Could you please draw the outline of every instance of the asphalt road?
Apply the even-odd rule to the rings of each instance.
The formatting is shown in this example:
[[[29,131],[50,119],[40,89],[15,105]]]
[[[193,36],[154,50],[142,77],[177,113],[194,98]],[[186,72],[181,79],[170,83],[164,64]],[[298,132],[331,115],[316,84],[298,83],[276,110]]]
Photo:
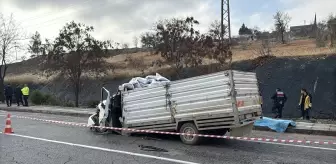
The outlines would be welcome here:
[[[150,138],[142,135],[127,137],[113,134],[103,135],[97,135],[82,127],[76,127],[49,123],[12,117],[12,126],[14,131],[13,135],[0,134],[0,164],[7,164],[92,164],[129,164],[180,163],[233,164],[259,164],[263,163],[268,164],[320,164],[335,163],[336,159],[336,145],[304,145],[296,144],[290,145],[228,140],[209,139],[203,145],[197,146],[191,146],[182,144],[177,136],[155,136],[151,135]],[[298,139],[319,140],[336,141],[336,137],[318,136],[291,134],[282,134],[267,132],[254,131],[252,135],[256,137],[290,139]],[[12,115],[24,116],[52,120],[86,123],[87,118],[81,118],[43,114],[23,113],[14,113]],[[139,145],[152,146],[164,149],[168,152],[150,151],[140,150]],[[3,129],[5,122],[5,113],[0,112],[0,128]]]

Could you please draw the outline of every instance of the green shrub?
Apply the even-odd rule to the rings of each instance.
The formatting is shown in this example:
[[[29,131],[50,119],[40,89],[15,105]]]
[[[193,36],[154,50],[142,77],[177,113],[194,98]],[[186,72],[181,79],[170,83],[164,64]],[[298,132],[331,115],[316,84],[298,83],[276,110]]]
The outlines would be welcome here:
[[[96,108],[96,106],[101,102],[98,100],[91,100],[87,102],[87,107],[90,108]]]
[[[31,102],[36,105],[41,105],[45,103],[45,98],[44,94],[37,90],[35,90],[31,93],[30,98]]]
[[[55,97],[50,94],[45,94],[44,97],[45,102],[44,100],[45,105],[59,106],[60,104],[60,103]]]
[[[57,101],[57,99],[53,96],[50,94],[45,94],[37,90],[35,90],[31,93],[30,98],[31,102],[36,105],[51,105],[55,106],[60,105],[59,101]]]

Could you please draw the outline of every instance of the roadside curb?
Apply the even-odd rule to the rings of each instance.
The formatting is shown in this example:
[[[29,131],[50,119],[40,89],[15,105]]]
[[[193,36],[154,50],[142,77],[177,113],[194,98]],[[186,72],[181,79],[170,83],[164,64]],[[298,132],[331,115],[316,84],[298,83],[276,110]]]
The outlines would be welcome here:
[[[16,107],[6,108],[0,107],[0,110],[4,111],[21,112],[37,113],[52,114],[56,115],[71,116],[84,117],[88,117],[95,113],[93,112],[77,111],[78,112],[70,111],[54,111],[50,110],[36,109],[32,109],[21,107],[23,108],[14,108]]]
[[[311,129],[307,128],[307,129],[292,127],[291,126],[287,128],[285,132],[288,133],[306,134],[313,135],[319,135],[332,136],[336,136],[336,131],[322,130],[318,130],[314,129],[314,130],[310,128]],[[268,131],[275,132],[267,127],[255,126],[254,126],[253,130],[264,131]]]

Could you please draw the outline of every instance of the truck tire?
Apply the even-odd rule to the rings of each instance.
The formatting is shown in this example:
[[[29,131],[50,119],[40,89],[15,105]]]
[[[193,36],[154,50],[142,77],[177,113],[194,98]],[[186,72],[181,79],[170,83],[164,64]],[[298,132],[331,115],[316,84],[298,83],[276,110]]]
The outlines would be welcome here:
[[[196,126],[192,123],[184,123],[181,127],[179,131],[181,133],[197,134],[201,134],[200,133]],[[180,135],[180,138],[183,143],[190,145],[196,145],[200,143],[201,141],[201,137],[197,136],[190,136],[184,135]]]

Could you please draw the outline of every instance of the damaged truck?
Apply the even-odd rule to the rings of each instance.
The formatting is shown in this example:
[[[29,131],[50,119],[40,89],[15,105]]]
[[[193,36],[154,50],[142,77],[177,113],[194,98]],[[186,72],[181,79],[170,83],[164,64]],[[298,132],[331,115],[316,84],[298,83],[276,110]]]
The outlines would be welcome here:
[[[98,131],[104,130],[104,127],[131,128],[131,129],[172,132],[195,134],[225,135],[229,131],[231,136],[244,136],[248,134],[252,131],[254,121],[261,118],[262,113],[261,104],[261,99],[256,74],[252,72],[246,72],[229,70],[221,72],[194,77],[175,81],[171,81],[159,75],[136,79],[133,78],[130,83],[121,85],[115,94],[111,95],[110,91],[102,87],[102,101],[97,107],[97,113],[91,116],[88,120],[89,126],[95,126],[91,129]],[[181,135],[180,137],[183,143],[193,145],[199,143],[202,138],[198,136],[186,135]],[[132,131],[119,130],[118,133],[124,135],[130,135]]]

